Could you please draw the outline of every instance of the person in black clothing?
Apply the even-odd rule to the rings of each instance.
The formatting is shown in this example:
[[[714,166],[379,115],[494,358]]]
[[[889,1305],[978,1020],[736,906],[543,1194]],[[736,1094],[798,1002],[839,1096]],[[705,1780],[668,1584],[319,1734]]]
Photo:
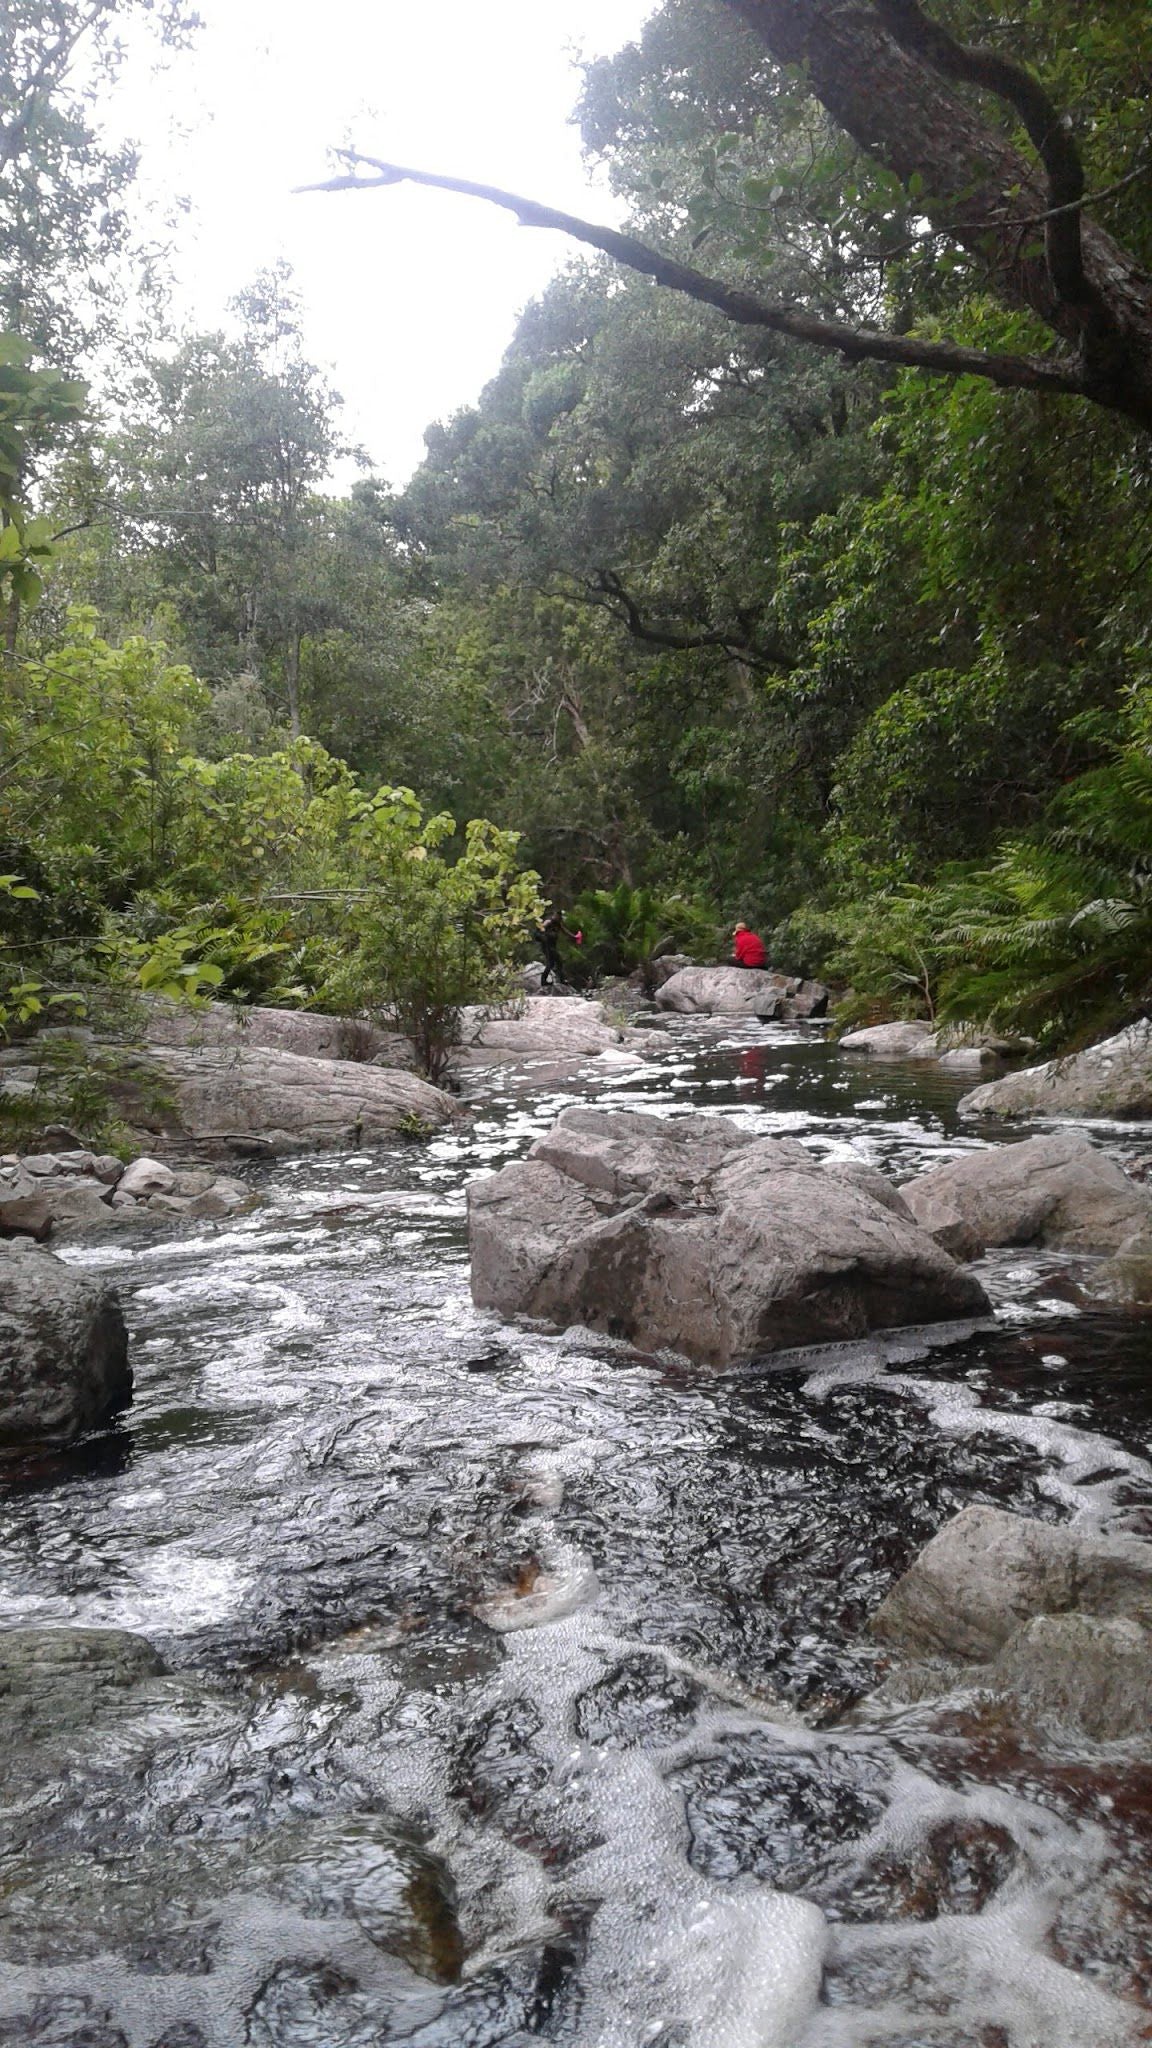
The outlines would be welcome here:
[[[544,956],[545,966],[540,985],[542,989],[551,985],[553,981],[561,979],[558,946],[560,936],[564,935],[577,944],[582,943],[583,932],[569,930],[564,924],[561,912],[552,907],[537,926],[537,933]]]

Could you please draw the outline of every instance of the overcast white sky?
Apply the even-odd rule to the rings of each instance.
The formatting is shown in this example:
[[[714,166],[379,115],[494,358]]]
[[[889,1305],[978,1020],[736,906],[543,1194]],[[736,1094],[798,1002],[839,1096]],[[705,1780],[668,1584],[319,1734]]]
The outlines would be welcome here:
[[[636,35],[653,0],[428,0],[197,0],[205,25],[193,48],[156,80],[134,63],[114,115],[144,145],[145,190],[188,194],[195,206],[177,260],[180,305],[199,326],[217,324],[229,297],[279,256],[292,263],[305,302],[307,342],[347,400],[346,424],[391,482],[402,481],[421,456],[423,427],[475,398],[510,340],[517,312],[572,251],[560,238],[527,229],[475,202],[403,187],[369,194],[293,196],[292,187],[330,174],[325,149],[350,139],[369,153],[523,190],[568,209],[615,217],[604,186],[589,183],[569,118],[580,83],[573,58],[613,50]]]

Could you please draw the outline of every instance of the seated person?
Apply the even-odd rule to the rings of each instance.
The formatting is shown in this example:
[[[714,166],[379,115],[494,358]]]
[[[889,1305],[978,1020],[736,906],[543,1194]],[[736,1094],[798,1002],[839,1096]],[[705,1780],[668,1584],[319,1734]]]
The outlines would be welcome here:
[[[743,923],[736,923],[733,934],[734,963],[741,967],[753,969],[767,968],[768,958],[762,939]]]

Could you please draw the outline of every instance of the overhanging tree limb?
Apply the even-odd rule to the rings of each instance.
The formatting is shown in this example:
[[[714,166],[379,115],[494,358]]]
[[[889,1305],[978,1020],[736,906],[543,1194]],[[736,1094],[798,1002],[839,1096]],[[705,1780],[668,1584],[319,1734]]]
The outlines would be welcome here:
[[[326,192],[375,189],[406,182],[480,199],[514,214],[522,225],[553,230],[592,247],[659,284],[712,306],[737,324],[762,328],[856,360],[875,360],[949,376],[974,375],[1004,387],[1070,395],[1090,395],[1079,364],[1073,359],[981,350],[950,341],[895,334],[822,318],[799,307],[772,303],[658,252],[629,234],[545,206],[532,199],[480,183],[393,164],[350,150],[338,153],[354,167],[350,172],[299,190]],[[356,167],[374,174],[364,177]]]

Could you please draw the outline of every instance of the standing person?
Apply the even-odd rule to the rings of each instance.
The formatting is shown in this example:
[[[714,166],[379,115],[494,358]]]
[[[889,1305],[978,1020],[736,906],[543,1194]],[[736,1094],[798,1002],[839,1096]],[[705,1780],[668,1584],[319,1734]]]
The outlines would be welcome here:
[[[540,985],[542,989],[551,985],[553,981],[561,979],[558,946],[560,935],[566,936],[578,945],[582,943],[582,931],[571,931],[564,925],[562,914],[557,908],[551,908],[537,926],[537,933],[544,955],[545,966]]]
[[[733,951],[734,963],[739,967],[753,969],[767,968],[768,958],[762,939],[742,922],[737,922],[733,932]]]

